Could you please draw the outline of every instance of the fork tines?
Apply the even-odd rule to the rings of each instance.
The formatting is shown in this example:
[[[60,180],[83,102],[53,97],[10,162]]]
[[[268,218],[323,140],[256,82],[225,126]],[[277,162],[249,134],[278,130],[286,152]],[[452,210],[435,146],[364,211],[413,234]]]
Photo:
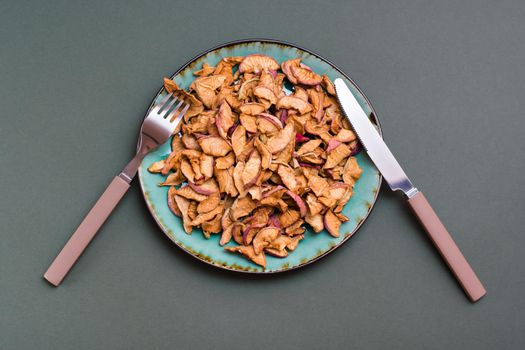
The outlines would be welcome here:
[[[174,95],[170,93],[163,98],[154,108],[159,116],[171,123],[175,121],[179,121],[185,114],[191,105],[183,100],[183,95]],[[184,104],[184,106],[180,113],[176,116],[177,112]]]

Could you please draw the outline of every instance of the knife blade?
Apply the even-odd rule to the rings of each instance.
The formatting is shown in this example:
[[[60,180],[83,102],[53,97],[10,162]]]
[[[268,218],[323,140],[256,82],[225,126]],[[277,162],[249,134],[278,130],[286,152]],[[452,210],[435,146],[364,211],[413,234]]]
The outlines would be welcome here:
[[[403,192],[412,210],[417,217],[433,243],[471,301],[475,302],[486,294],[485,289],[441,221],[424,196],[412,183],[360,105],[351,91],[342,79],[336,78],[334,84],[339,102],[363,147],[392,190]]]

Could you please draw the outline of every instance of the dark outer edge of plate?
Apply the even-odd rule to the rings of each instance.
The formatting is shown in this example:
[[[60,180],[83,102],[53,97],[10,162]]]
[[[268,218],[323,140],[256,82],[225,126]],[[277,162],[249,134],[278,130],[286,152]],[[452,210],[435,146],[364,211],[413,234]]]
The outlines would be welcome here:
[[[226,270],[243,273],[267,275],[281,273],[296,270],[308,265],[324,257],[336,249],[340,247],[358,232],[374,208],[381,188],[383,178],[380,171],[378,185],[373,200],[366,214],[357,225],[354,230],[350,233],[340,242],[323,253],[305,262],[295,266],[276,271],[242,270],[214,263],[213,261],[209,261],[190,251],[185,247],[174,240],[168,235],[162,224],[158,221],[149,204],[145,189],[142,180],[141,172],[139,170],[138,175],[142,194],[147,207],[155,221],[164,234],[177,246],[185,252],[196,259],[209,265]],[[352,83],[364,98],[371,110],[373,121],[377,126],[379,133],[383,137],[382,129],[375,110],[372,104],[366,95],[352,78],[351,78],[337,66],[329,60],[318,54],[310,50],[295,44],[281,40],[261,38],[247,38],[227,42],[208,49],[195,56],[182,65],[176,72],[171,75],[172,79],[198,59],[211,52],[226,47],[252,43],[256,42],[282,45],[298,49],[308,53],[318,58],[331,66]],[[162,86],[154,96],[146,111],[145,116],[149,112],[159,94],[164,90]]]

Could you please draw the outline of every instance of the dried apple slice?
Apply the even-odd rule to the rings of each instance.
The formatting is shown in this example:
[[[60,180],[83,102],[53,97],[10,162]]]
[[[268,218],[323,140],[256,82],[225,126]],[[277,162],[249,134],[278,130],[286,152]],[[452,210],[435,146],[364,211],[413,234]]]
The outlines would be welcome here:
[[[342,128],[335,137],[335,139],[341,142],[350,142],[356,140],[356,136],[354,132],[350,130],[346,129]]]
[[[167,178],[163,182],[159,183],[159,186],[177,186],[183,183],[186,179],[183,175],[181,171],[178,170],[174,173],[169,174]]]
[[[329,169],[333,168],[338,165],[341,161],[350,156],[351,152],[350,148],[345,144],[340,144],[328,154],[327,159],[323,167],[323,169]]]
[[[225,155],[232,150],[230,144],[221,137],[211,136],[206,136],[199,139],[198,138],[198,142],[204,153],[208,154],[212,156],[220,157]]]
[[[194,200],[198,202],[200,202],[208,198],[208,196],[199,193],[194,190],[188,185],[185,185],[175,191],[176,194],[187,199]]]
[[[206,63],[204,63],[201,69],[192,73],[196,76],[207,76],[213,73],[215,69],[215,67],[210,66]]]
[[[253,94],[257,97],[261,99],[265,100],[269,102],[270,106],[276,103],[277,99],[274,92],[269,88],[264,86],[257,86],[253,88]]]
[[[231,137],[231,141],[234,153],[238,158],[240,154],[241,154],[245,146],[246,142],[246,132],[245,128],[241,125],[239,125],[235,130],[232,135]]]
[[[177,205],[176,200],[175,202],[176,188],[172,185],[168,190],[168,196],[167,200],[169,209],[173,212],[172,213],[179,217],[183,217],[181,211]]]
[[[213,219],[216,215],[220,214],[222,215],[224,207],[221,204],[214,209],[208,212],[197,215],[195,219],[191,221],[190,225],[194,226],[198,226],[208,221]]]
[[[307,213],[307,209],[306,205],[300,196],[292,191],[288,190],[286,193],[295,201],[299,209],[301,217],[305,217]]]
[[[231,216],[234,221],[236,221],[240,218],[246,216],[252,212],[257,206],[257,203],[250,198],[249,196],[246,196],[242,198],[237,198],[232,205],[231,210]]]
[[[219,135],[225,139],[227,139],[227,135],[228,131],[234,124],[234,117],[231,108],[227,102],[223,101],[220,106],[219,111],[217,114],[215,121],[219,134]]]
[[[209,178],[213,176],[214,159],[213,156],[202,154],[199,158],[200,167],[200,171],[202,175],[206,178]]]
[[[199,145],[195,136],[190,134],[183,134],[182,138],[181,139],[186,149],[190,149],[199,150],[201,149]]]
[[[325,214],[323,222],[325,227],[331,236],[335,237],[336,238],[340,236],[339,230],[341,225],[341,222],[337,216],[330,210],[328,210]]]
[[[165,160],[161,160],[151,164],[148,168],[148,171],[152,173],[161,173],[161,172],[165,165]]]
[[[223,85],[227,77],[223,75],[213,75],[208,77],[202,77],[195,79],[189,88],[194,89],[198,97],[207,108],[211,108],[216,96],[216,90]]]
[[[178,195],[174,195],[174,200],[182,215],[184,229],[187,234],[191,234],[192,230],[192,226],[190,224],[191,220],[188,214],[189,211],[190,201]]]
[[[200,202],[197,207],[197,211],[200,215],[201,214],[207,213],[217,208],[220,203],[220,197],[218,193],[217,193]]]
[[[277,102],[276,107],[279,109],[292,109],[297,110],[300,114],[304,114],[311,111],[312,109],[311,105],[307,102],[300,98],[292,96],[282,96]]]
[[[283,184],[289,189],[289,190],[294,191],[297,185],[297,183],[294,170],[287,166],[280,164],[278,168],[277,172],[281,179]]]
[[[284,258],[288,256],[288,252],[284,249],[282,250],[278,250],[274,248],[270,248],[268,247],[264,249],[264,253],[265,252],[272,256],[279,258]]]
[[[298,83],[297,79],[293,76],[291,69],[292,66],[298,67],[300,64],[301,59],[299,58],[295,58],[297,59],[292,59],[282,62],[281,67],[282,70],[285,74],[288,79],[292,84],[296,84]]]
[[[245,185],[242,179],[242,175],[244,171],[245,167],[245,163],[243,161],[239,161],[235,166],[233,172],[233,179],[235,186],[237,189],[239,193],[239,197],[243,197],[246,196],[247,192],[245,189]]]
[[[293,224],[300,218],[300,214],[299,211],[294,210],[290,209],[280,215],[279,220],[280,224],[282,228],[285,228],[292,225]]]
[[[309,175],[308,177],[307,175],[308,181],[308,186],[314,193],[317,197],[322,196],[323,194],[329,187],[328,181],[326,179],[316,175]]]
[[[343,180],[345,183],[353,186],[356,180],[361,176],[362,170],[359,166],[355,157],[349,157],[346,162],[343,171]]]
[[[214,170],[214,174],[219,186],[219,192],[228,194],[233,197],[238,196],[238,192],[235,186],[233,178],[233,168],[231,167],[225,170],[217,169]]]
[[[252,115],[254,116],[264,112],[266,109],[263,104],[252,102],[248,103],[246,103],[240,106],[239,110],[240,108],[241,113],[245,114]]]
[[[242,73],[259,73],[263,71],[276,70],[280,68],[280,66],[276,60],[271,57],[265,55],[259,54],[253,54],[245,57],[239,66],[239,71]]]
[[[218,169],[227,169],[231,167],[235,164],[235,156],[233,152],[229,152],[226,156],[215,158],[215,167]]]
[[[323,216],[320,214],[316,214],[314,215],[308,215],[305,217],[305,221],[311,226],[313,230],[317,233],[321,232],[324,228]]]
[[[187,158],[185,158],[181,161],[180,168],[181,172],[184,176],[189,182],[195,182],[195,173],[192,166],[190,162]]]
[[[245,188],[251,187],[255,182],[259,176],[261,169],[261,159],[260,155],[257,151],[253,151],[245,165],[242,174],[242,181],[244,184]]]
[[[327,93],[333,96],[336,96],[335,86],[334,85],[328,77],[324,74],[323,73],[322,78],[321,85],[324,87]]]
[[[232,225],[232,236],[235,242],[241,245],[243,244],[243,234],[242,230],[244,226],[242,223],[237,222]]]
[[[219,193],[219,188],[215,179],[211,178],[198,185],[191,182],[187,184],[196,192],[200,194],[208,196],[217,193]]]
[[[288,124],[288,125],[276,135],[270,138],[266,144],[267,147],[270,153],[274,154],[279,152],[286,148],[287,145],[291,142],[293,137],[295,133],[294,128],[292,124]]]
[[[254,224],[250,224],[244,229],[243,234],[243,243],[244,245],[248,245],[252,243],[253,239],[258,233],[260,229],[266,226],[266,224],[264,223],[252,223]]]
[[[253,240],[253,244],[254,250],[256,254],[260,254],[263,250],[263,248],[269,246],[271,242],[275,240],[279,235],[280,229],[273,227],[267,227],[260,230],[257,234]]]
[[[229,242],[231,240],[232,236],[233,221],[230,216],[230,208],[228,207],[227,206],[221,218],[221,222],[222,232],[220,241],[220,245],[222,246]]]
[[[249,245],[251,246],[243,246],[225,247],[225,250],[232,252],[236,252],[240,253],[258,265],[263,266],[261,267],[266,268],[266,259],[264,253],[256,254],[255,253],[253,246]]]
[[[310,152],[314,151],[315,149],[321,145],[322,141],[323,140],[317,139],[313,140],[312,140],[305,143],[300,147],[296,153],[298,154],[296,155],[303,155]]]
[[[261,142],[257,137],[255,140],[255,144],[254,144],[257,150],[261,156],[261,167],[263,170],[269,168],[271,164],[272,158],[272,156],[266,145]]]
[[[169,94],[180,91],[181,90],[180,88],[173,80],[166,77],[164,77],[163,82],[164,89],[166,90],[168,94]]]
[[[291,238],[291,242],[285,246],[290,251],[294,251],[297,247],[301,239],[302,240],[304,237],[304,235],[300,234],[302,235],[298,235]]]
[[[285,249],[287,245],[291,243],[292,242],[292,238],[288,236],[284,235],[279,235],[277,238],[272,241],[268,247],[269,248],[275,249],[280,251]]]
[[[239,118],[241,124],[246,130],[247,131],[251,133],[256,133],[257,131],[256,117],[251,115],[245,114],[241,114]]]
[[[305,85],[314,86],[320,84],[322,81],[322,77],[311,70],[298,66],[292,65],[290,68],[292,75],[294,76],[298,83]]]

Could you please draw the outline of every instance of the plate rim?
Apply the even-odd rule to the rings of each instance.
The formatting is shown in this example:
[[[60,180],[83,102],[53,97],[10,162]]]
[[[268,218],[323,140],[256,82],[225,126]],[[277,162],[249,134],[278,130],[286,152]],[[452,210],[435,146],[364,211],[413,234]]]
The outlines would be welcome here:
[[[378,171],[379,176],[377,188],[371,204],[366,214],[350,234],[345,237],[342,241],[324,252],[303,263],[282,269],[269,271],[235,269],[229,266],[217,264],[212,260],[205,259],[187,249],[170,237],[152,210],[145,189],[141,172],[139,169],[138,176],[142,196],[150,214],[165,236],[180,249],[196,259],[207,264],[224,270],[248,274],[254,274],[269,275],[294,271],[311,264],[326,256],[344,244],[357,233],[373,211],[378,198],[383,179],[382,174]],[[198,59],[213,51],[227,47],[241,44],[254,43],[266,43],[282,45],[298,49],[314,56],[330,65],[354,85],[370,108],[372,117],[382,138],[383,138],[383,133],[380,122],[374,107],[366,95],[354,80],[347,74],[331,61],[313,51],[296,44],[282,40],[263,38],[246,38],[226,42],[215,46],[201,52],[190,59],[182,65],[171,75],[170,79],[172,79]],[[162,85],[155,95],[146,110],[145,117],[147,115],[159,95],[164,89]],[[137,150],[139,145],[137,143]]]

